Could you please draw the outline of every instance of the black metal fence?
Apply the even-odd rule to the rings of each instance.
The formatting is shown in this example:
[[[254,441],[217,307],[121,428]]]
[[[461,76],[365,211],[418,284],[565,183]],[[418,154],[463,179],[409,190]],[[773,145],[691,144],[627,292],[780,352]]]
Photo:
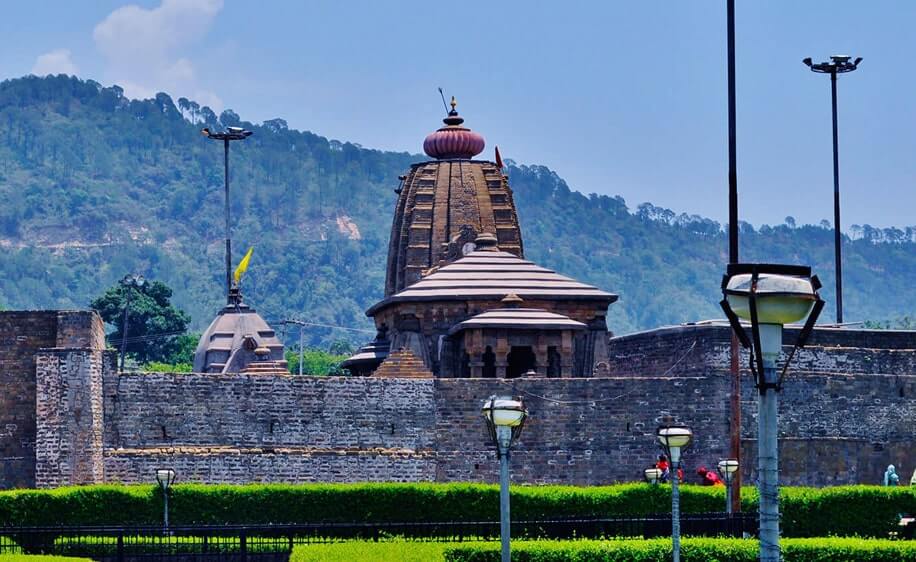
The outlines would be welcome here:
[[[172,562],[211,561],[242,562],[253,561],[286,561],[294,545],[359,540],[381,541],[395,539],[429,542],[490,541],[499,539],[499,522],[416,522],[412,523],[326,523],[283,525],[248,525],[145,527],[0,527],[0,555],[22,553],[89,557],[107,562],[168,560]],[[512,523],[513,538],[542,539],[610,538],[645,538],[671,536],[671,516],[660,515],[640,518],[585,519],[518,521]],[[757,514],[739,514],[728,516],[720,514],[693,514],[681,517],[682,535],[705,536],[741,536],[757,534]]]

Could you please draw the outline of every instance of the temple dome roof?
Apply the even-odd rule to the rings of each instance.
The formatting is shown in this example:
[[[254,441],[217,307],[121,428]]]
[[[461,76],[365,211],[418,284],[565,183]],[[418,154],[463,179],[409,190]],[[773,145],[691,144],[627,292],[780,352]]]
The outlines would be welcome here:
[[[426,137],[423,144],[424,152],[432,158],[441,159],[470,159],[482,152],[485,147],[485,140],[481,135],[463,126],[464,119],[457,114],[455,97],[452,97],[452,109],[443,121],[445,126],[430,134]]]
[[[194,354],[193,371],[205,373],[239,373],[260,365],[264,366],[269,365],[272,369],[285,371],[284,347],[275,332],[255,310],[243,302],[237,288],[230,291],[230,303],[223,308],[202,335]]]

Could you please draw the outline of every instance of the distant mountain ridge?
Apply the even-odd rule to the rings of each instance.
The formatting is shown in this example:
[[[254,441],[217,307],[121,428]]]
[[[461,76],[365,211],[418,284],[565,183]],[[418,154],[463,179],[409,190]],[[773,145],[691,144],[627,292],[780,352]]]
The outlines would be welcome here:
[[[248,300],[270,321],[294,315],[319,323],[372,330],[364,310],[382,296],[386,253],[398,177],[423,156],[368,149],[289,128],[281,118],[253,125],[228,109],[220,115],[183,98],[176,103],[165,93],[148,100],[128,100],[119,87],[61,75],[42,78],[32,76],[0,82],[0,250],[0,306],[7,308],[83,308],[106,287],[130,271],[164,281],[175,290],[174,302],[189,312],[197,329],[206,326],[223,302],[222,154],[219,146],[201,137],[199,128],[242,125],[256,132],[251,138],[232,147],[232,209],[236,260],[250,244],[257,248],[243,288]],[[545,166],[509,166],[528,259],[622,296],[611,308],[609,327],[617,333],[718,316],[719,282],[727,257],[726,240],[720,223],[644,204],[630,212],[622,198],[577,193]],[[867,226],[855,227],[845,246],[845,315],[851,320],[898,318],[916,312],[916,228],[877,229]],[[826,225],[796,227],[792,220],[776,227],[742,225],[742,259],[749,260],[811,264],[824,281],[824,298],[833,303],[833,231]],[[308,332],[311,343],[366,338],[350,332],[315,327]]]

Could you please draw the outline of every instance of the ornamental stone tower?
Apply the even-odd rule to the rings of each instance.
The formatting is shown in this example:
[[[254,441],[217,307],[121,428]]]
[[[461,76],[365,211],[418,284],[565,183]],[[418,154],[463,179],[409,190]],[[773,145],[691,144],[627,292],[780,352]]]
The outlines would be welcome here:
[[[561,275],[524,259],[523,243],[512,192],[500,163],[474,159],[486,146],[482,136],[463,126],[454,98],[444,126],[427,136],[422,147],[431,160],[414,164],[407,175],[401,176],[388,253],[385,298],[367,311],[378,327],[377,338],[341,365],[356,375],[405,377],[510,378],[525,376],[564,377],[591,376],[597,364],[608,360],[606,310],[618,296]]]
[[[464,119],[458,115],[453,97],[452,109],[444,120],[444,126],[426,137],[423,145],[425,153],[434,160],[414,164],[407,175],[401,177],[389,246],[385,295],[389,296],[418,281],[430,268],[452,262],[472,250],[475,238],[484,232],[496,234],[500,249],[523,258],[523,245],[511,189],[501,169],[493,162],[473,159],[485,148],[485,138],[463,126]]]

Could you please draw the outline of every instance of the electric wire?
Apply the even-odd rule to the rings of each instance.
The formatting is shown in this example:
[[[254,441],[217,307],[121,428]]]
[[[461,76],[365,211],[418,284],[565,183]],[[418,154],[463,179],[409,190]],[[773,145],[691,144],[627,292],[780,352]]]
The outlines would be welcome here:
[[[586,405],[604,402],[610,402],[619,400],[633,393],[636,389],[631,390],[617,396],[592,399],[588,400],[565,401],[547,397],[519,388],[513,383],[512,391],[553,403],[564,405]],[[691,353],[698,343],[698,340],[694,340],[690,347],[663,373],[662,377],[666,376]]]

